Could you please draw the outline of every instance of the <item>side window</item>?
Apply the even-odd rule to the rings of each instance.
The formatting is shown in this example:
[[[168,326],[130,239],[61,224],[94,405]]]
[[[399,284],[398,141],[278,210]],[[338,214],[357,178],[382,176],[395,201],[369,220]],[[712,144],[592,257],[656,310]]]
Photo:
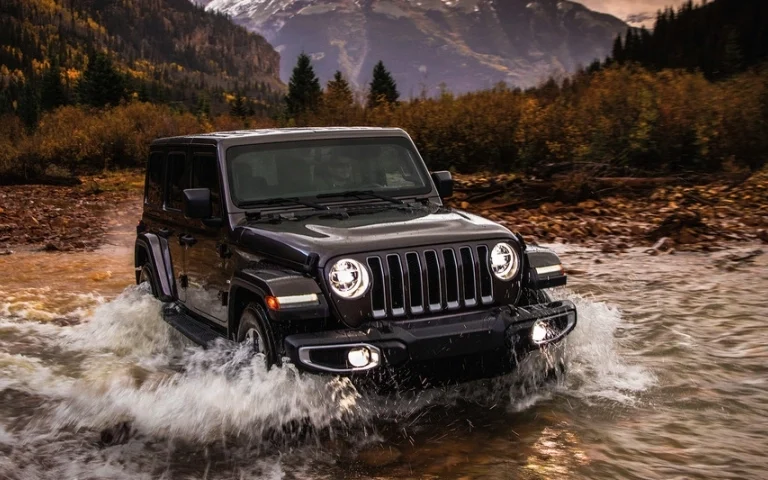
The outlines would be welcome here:
[[[215,156],[208,154],[194,154],[192,161],[192,181],[191,188],[207,188],[211,190],[212,210],[212,217],[220,217],[222,212],[221,205],[221,201],[218,164]]]
[[[168,163],[166,189],[166,207],[170,209],[182,210],[183,205],[183,190],[190,188],[190,166],[185,153],[177,152],[173,152],[168,155],[167,162]]]
[[[165,154],[162,152],[152,152],[148,161],[146,182],[145,203],[152,205],[161,206],[163,202],[163,179],[165,171]]]

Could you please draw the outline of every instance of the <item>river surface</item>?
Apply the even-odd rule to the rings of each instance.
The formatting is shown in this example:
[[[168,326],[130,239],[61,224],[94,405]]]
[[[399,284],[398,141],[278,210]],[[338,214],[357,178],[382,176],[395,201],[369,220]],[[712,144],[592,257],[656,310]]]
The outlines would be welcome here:
[[[577,302],[580,322],[565,346],[568,374],[563,381],[541,385],[536,381],[542,357],[530,357],[517,375],[445,389],[389,396],[361,394],[344,380],[297,374],[290,366],[266,371],[261,363],[242,352],[216,348],[205,350],[187,344],[160,319],[161,304],[133,284],[132,257],[126,239],[96,252],[67,254],[20,253],[0,258],[0,479],[268,478],[477,478],[490,479],[587,478],[591,479],[766,478],[768,443],[768,254],[743,263],[727,259],[759,248],[747,245],[724,253],[649,256],[640,250],[596,260],[604,255],[581,248],[556,245],[571,273],[569,287],[554,294]]]

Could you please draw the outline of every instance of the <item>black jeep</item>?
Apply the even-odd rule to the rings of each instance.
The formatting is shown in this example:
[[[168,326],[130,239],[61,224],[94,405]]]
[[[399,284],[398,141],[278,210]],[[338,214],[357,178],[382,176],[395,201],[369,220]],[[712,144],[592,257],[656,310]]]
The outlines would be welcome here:
[[[452,195],[453,185],[450,172],[429,172],[410,137],[400,128],[296,128],[215,133],[159,139],[151,144],[146,179],[143,216],[138,225],[135,253],[137,283],[147,282],[154,294],[165,303],[165,321],[202,346],[218,338],[248,343],[272,365],[287,359],[303,371],[373,377],[402,374],[453,381],[498,375],[512,370],[521,354],[561,340],[576,326],[577,311],[570,301],[551,301],[543,289],[566,284],[566,276],[557,256],[549,250],[525,245],[521,236],[479,216],[445,207],[441,199]]]

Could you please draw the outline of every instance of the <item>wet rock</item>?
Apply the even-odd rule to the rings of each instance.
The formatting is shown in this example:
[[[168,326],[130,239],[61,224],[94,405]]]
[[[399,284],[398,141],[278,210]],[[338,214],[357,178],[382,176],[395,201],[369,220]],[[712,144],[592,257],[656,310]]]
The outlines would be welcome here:
[[[661,237],[652,247],[652,249],[658,251],[665,251],[669,249],[670,248],[671,240],[667,237]]]
[[[689,229],[682,229],[677,236],[677,242],[681,244],[693,244],[697,242],[697,238],[695,234]]]
[[[699,213],[694,211],[678,210],[664,218],[660,225],[648,233],[648,237],[654,240],[657,240],[663,237],[673,237],[678,236],[681,232],[686,231],[690,234],[692,229],[707,231],[708,227],[703,222]]]

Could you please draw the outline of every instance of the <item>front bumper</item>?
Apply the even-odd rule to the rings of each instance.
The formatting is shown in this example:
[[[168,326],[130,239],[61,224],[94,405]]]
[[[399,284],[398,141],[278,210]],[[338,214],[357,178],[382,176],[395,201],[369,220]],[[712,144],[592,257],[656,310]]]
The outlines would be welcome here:
[[[499,307],[489,310],[410,320],[373,322],[355,330],[349,329],[291,335],[285,338],[286,351],[293,364],[304,370],[321,373],[353,374],[389,368],[396,370],[407,365],[476,356],[496,352],[500,354],[514,352],[520,354],[540,347],[558,342],[574,329],[577,321],[577,312],[573,303],[566,300],[524,307]],[[371,362],[362,366],[353,366],[347,358],[351,349],[368,349]],[[532,329],[536,323],[545,327],[547,334],[536,341],[532,338]],[[510,361],[509,370],[513,367]]]

